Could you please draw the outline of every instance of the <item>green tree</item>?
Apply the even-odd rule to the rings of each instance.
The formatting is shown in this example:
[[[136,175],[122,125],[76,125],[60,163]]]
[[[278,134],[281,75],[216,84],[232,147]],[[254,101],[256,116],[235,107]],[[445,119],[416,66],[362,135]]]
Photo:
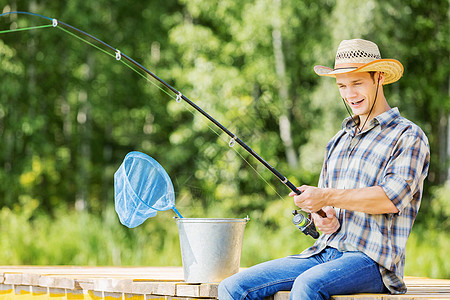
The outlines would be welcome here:
[[[88,2],[74,1],[68,3],[14,0],[0,9],[31,11],[59,19],[94,35],[146,66],[183,93],[235,134],[295,184],[317,184],[325,144],[338,129],[346,113],[332,79],[322,79],[314,74],[312,67],[317,64],[331,65],[339,40],[359,37],[373,40],[379,44],[382,56],[398,58],[405,66],[404,79],[386,88],[389,102],[406,116],[422,126],[429,137],[433,156],[425,197],[430,197],[430,187],[438,186],[446,179],[448,164],[449,97],[448,82],[448,1],[398,1],[306,1],[283,0],[207,1],[203,0],[155,1],[130,5],[117,0]],[[108,56],[55,27],[0,35],[1,74],[0,89],[0,165],[0,206],[39,202],[42,211],[52,212],[56,206],[67,204],[99,213],[113,201],[113,175],[128,151],[139,150],[153,156],[166,168],[174,183],[177,194],[177,205],[193,214],[204,215],[209,208],[228,216],[245,213],[262,214],[278,200],[283,199],[288,207],[293,205],[285,195],[289,192],[272,174],[237,145],[232,150],[227,146],[229,138],[186,104],[176,102],[174,94],[155,87],[145,73],[137,74],[115,59],[114,52],[98,44]],[[1,29],[49,24],[48,20],[26,15],[11,15],[0,18]],[[276,224],[272,214],[267,223]],[[424,212],[429,204],[424,201]]]

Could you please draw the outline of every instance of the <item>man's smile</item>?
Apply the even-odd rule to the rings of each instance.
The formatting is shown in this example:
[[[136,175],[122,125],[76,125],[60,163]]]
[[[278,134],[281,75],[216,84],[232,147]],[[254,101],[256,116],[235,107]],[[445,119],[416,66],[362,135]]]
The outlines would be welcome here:
[[[358,106],[365,100],[363,99],[355,101],[349,101],[352,106]]]

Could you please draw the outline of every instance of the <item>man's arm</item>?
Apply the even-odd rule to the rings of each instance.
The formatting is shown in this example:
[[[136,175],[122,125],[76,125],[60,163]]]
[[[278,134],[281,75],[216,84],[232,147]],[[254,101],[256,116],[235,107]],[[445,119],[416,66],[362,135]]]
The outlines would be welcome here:
[[[298,195],[289,194],[294,197],[295,204],[302,209],[308,212],[315,212],[325,206],[331,206],[349,210],[357,211],[372,214],[397,213],[398,209],[387,196],[383,189],[379,186],[354,189],[343,189],[319,188],[305,185],[298,188],[302,193]]]

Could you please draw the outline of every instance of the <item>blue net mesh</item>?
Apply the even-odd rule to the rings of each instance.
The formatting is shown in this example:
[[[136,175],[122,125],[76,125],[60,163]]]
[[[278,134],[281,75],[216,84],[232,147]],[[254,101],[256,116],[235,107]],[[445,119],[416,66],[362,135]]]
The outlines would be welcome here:
[[[141,224],[148,218],[156,216],[157,212],[175,208],[175,198],[173,185],[168,175],[161,165],[148,155],[135,151],[127,154],[123,162],[114,175],[115,209],[119,217],[121,223],[129,228],[133,228]]]

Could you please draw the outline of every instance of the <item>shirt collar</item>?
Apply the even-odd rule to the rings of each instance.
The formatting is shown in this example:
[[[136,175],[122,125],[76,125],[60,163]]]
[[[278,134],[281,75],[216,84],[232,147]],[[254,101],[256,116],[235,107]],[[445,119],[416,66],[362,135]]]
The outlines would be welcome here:
[[[395,107],[377,116],[373,119],[369,123],[367,131],[372,129],[378,125],[380,125],[380,130],[384,129],[387,126],[393,121],[397,118],[401,116],[397,107]],[[347,117],[342,123],[341,129],[353,136],[354,134],[356,125],[354,121],[353,117]]]

